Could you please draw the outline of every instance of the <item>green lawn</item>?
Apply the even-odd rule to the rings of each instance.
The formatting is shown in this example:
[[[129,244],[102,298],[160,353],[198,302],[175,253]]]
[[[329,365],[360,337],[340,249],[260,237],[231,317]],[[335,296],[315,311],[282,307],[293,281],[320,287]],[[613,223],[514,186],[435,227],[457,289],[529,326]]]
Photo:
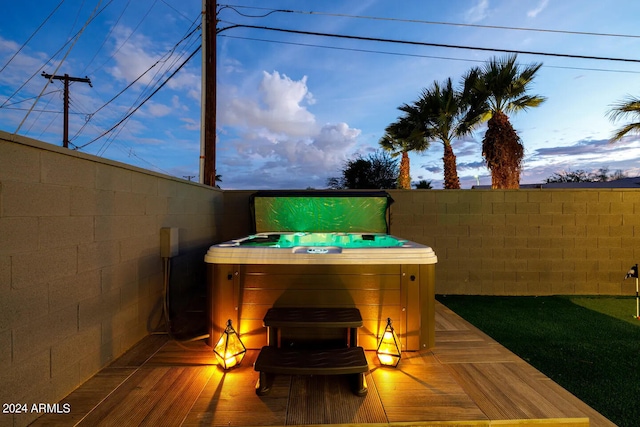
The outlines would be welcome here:
[[[522,358],[615,423],[621,427],[634,427],[640,425],[640,320],[635,319],[636,307],[635,297],[588,297],[580,296],[519,297],[468,296],[437,296],[438,300]]]

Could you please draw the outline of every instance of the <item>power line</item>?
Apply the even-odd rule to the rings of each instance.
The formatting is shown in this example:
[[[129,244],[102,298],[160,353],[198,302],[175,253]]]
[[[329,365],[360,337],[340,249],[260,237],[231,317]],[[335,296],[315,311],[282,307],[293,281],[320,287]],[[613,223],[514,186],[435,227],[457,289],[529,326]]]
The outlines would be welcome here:
[[[195,26],[197,27],[190,31],[167,52],[135,79],[92,113],[88,114],[89,118],[76,133],[72,139],[76,139],[79,134],[83,130],[96,114],[109,105],[129,89],[161,62],[166,62],[176,51],[179,45],[181,44],[195,33],[199,28],[199,26]],[[144,91],[142,91],[133,105],[129,108],[129,112],[135,108],[135,103],[139,100],[143,98],[146,91],[152,88],[151,84],[158,74],[157,74],[150,78],[150,82],[147,86]],[[186,50],[176,59],[174,60],[174,64],[185,54]],[[196,21],[194,20],[191,25],[192,27]],[[168,73],[167,69],[164,74]]]
[[[3,106],[16,95],[40,72],[41,72],[46,65],[53,61],[54,58],[70,43],[76,44],[75,43],[88,24],[89,24],[103,12],[114,0],[108,0],[107,4],[103,7],[96,13],[93,14],[88,20],[84,27],[82,28],[70,38],[40,67],[17,89],[4,101],[0,107]],[[59,67],[66,58],[67,53],[63,59],[58,66]]]
[[[309,43],[293,42],[246,37],[223,34],[218,36],[225,38],[281,44],[308,47],[312,47],[336,50],[389,55],[411,57],[435,59],[442,60],[466,62],[480,63],[484,63],[487,61],[480,60],[457,58],[442,56],[406,53],[385,51],[356,48],[350,48],[315,44]],[[618,73],[640,74],[640,71],[599,68],[578,67],[558,66],[543,64],[543,68],[566,69],[572,70],[591,71],[609,72]]]
[[[242,28],[246,28],[286,33],[301,34],[305,35],[345,39],[411,45],[454,49],[471,50],[490,52],[496,52],[557,57],[576,59],[600,60],[635,63],[640,63],[640,59],[605,57],[586,55],[567,54],[536,51],[519,50],[515,49],[493,48],[437,43],[413,41],[407,40],[391,39],[376,37],[359,36],[311,31],[298,30],[241,24],[236,24],[229,22],[221,21],[232,25],[223,29]]]
[[[80,35],[83,33],[86,28],[95,17],[99,7],[101,0],[99,0],[98,4],[97,4],[88,20],[75,36],[71,45],[66,53],[56,68],[53,74],[49,75],[47,82],[38,96],[32,105],[31,110],[34,108],[40,98],[43,94],[46,89],[47,85],[52,81],[58,70],[64,62],[79,39]],[[30,114],[30,110],[25,116],[14,133],[16,135]]]
[[[173,10],[177,14],[183,18],[188,21],[191,19],[183,13],[178,10],[170,4],[165,0],[161,0],[166,6]]]
[[[53,123],[58,116],[60,114],[55,114],[49,122],[42,130],[37,139],[41,139],[44,134],[48,131],[49,127],[51,127]],[[36,121],[34,119],[34,121],[32,124],[33,127],[33,123],[34,125]],[[30,128],[29,131],[31,128],[30,126]]]
[[[166,53],[156,62],[163,62],[166,67],[165,69],[159,68],[151,78],[139,95],[135,102],[137,102],[142,99],[170,72],[171,68],[180,61],[183,56],[187,54],[187,49],[193,45],[198,38],[192,39],[191,41],[187,41],[200,27],[200,26],[196,24],[197,17],[192,23],[189,29],[195,25],[195,27],[190,31]],[[185,41],[187,42],[183,46],[181,52],[177,53],[176,52],[179,46]],[[171,64],[168,62],[172,60]]]
[[[94,68],[93,72],[105,66],[107,62],[115,56],[129,40],[137,30],[144,20],[146,19],[158,0],[154,0],[154,1],[131,32],[116,50],[112,54],[112,55],[103,62],[101,66]]]
[[[89,61],[82,72],[82,74],[87,74],[86,72],[87,70],[96,58],[98,54],[102,49],[111,35],[118,25],[124,14],[131,2],[131,0],[128,0],[124,8],[121,12],[117,19],[110,29],[106,36],[104,36],[101,44],[96,50],[93,56]]]
[[[148,86],[147,90],[153,92],[140,103],[137,107],[133,108],[129,115],[125,119],[125,120],[129,118],[136,111],[147,101],[170,80],[183,65],[188,61],[188,59],[181,65],[168,77],[165,76],[171,72],[170,68],[173,68],[187,56],[190,58],[198,51],[196,50],[190,57],[189,54],[193,46],[197,41],[192,41],[188,43],[184,43],[188,39],[198,30],[197,25],[194,25],[195,20],[193,20],[191,28],[187,29],[188,34],[182,38],[182,40],[176,44],[176,46],[167,53],[160,61],[167,62],[168,70],[163,72],[159,72],[156,76],[151,79],[151,81],[156,80],[162,80],[167,79],[159,85],[155,91],[153,86],[157,86],[160,82],[154,83]],[[30,109],[13,107],[8,107],[26,101],[26,100],[10,102],[11,98],[15,96],[18,91],[13,95],[4,101],[0,107],[0,108],[4,107],[7,109],[22,111],[28,111],[26,118],[29,114],[29,112],[34,112],[35,114],[50,113],[58,113],[53,115],[55,116],[60,113],[56,111],[50,109],[44,108],[34,108],[39,99],[54,92],[50,91],[45,92],[44,89],[38,96],[31,98],[36,100],[33,104]],[[111,4],[114,0],[108,0],[108,3],[102,7],[99,11],[96,11],[100,8],[100,4],[104,1],[99,0],[98,5],[94,10],[92,15],[82,29],[72,36],[65,44],[65,46],[69,46],[69,43],[72,42],[71,47],[73,46],[86,26]],[[42,22],[36,32],[42,28],[46,24],[49,19],[60,7],[64,2],[64,0],[61,0],[57,7],[49,14],[49,18]],[[157,4],[158,0],[154,0],[136,27],[136,30],[141,22],[145,20],[153,7]],[[14,57],[18,55],[20,52],[35,35],[35,32],[23,45],[18,51],[14,53]],[[100,110],[113,101],[119,95],[123,92],[121,92],[104,105],[97,110],[96,112]],[[66,104],[71,108],[75,105],[75,102],[69,98]],[[179,52],[176,50],[183,42],[185,46],[183,48],[184,52]],[[168,3],[163,0],[161,0],[163,3],[178,13],[178,11]],[[88,68],[94,60],[98,53],[97,51],[87,65]],[[52,58],[47,61],[49,64],[57,54],[58,55],[62,51],[62,47]],[[120,14],[118,21],[119,21],[127,8],[125,7]],[[85,126],[92,116],[92,114],[87,115],[87,120],[85,120]],[[11,61],[12,57],[2,68],[3,71]],[[77,113],[69,111],[67,114],[84,114],[82,113]],[[98,51],[103,47],[105,43],[103,42],[98,49]],[[40,68],[32,77],[39,73],[42,68]],[[186,16],[183,14],[179,14],[184,18],[186,19]],[[20,127],[17,128],[16,132],[19,132]],[[127,6],[129,6],[130,0],[127,2]],[[76,20],[78,19],[79,11],[77,16],[76,14]],[[64,62],[64,57],[60,63],[60,64]],[[161,169],[154,165],[153,165],[157,169]],[[51,83],[51,77],[48,82]],[[113,31],[113,26],[110,30]],[[124,43],[128,42],[125,39]],[[70,47],[67,56],[71,49]],[[32,79],[28,79],[27,82],[31,80]],[[21,125],[25,122],[23,118],[23,122]],[[197,20],[200,15],[198,14]],[[135,32],[135,28],[132,33]],[[59,90],[55,92],[61,92]],[[121,123],[125,123],[122,120]],[[102,133],[102,130],[98,131]],[[22,87],[20,88],[24,87],[24,83]],[[131,87],[129,85],[127,88]],[[131,37],[131,34],[128,35]],[[45,64],[43,67],[47,65]]]
[[[244,17],[255,18],[263,18],[268,16],[274,13],[281,12],[289,13],[294,11],[289,10],[277,9],[262,8],[256,7],[257,8],[243,6],[225,5],[218,5],[218,9],[217,12],[218,14],[223,10],[228,8],[234,11],[238,14]],[[261,15],[254,15],[244,14],[237,10],[236,7],[243,8],[263,10],[270,10],[266,13]]]
[[[63,114],[63,112],[58,110],[35,109],[34,110],[33,108],[32,112],[51,113],[59,114]],[[3,108],[9,110],[25,111],[29,111],[29,109],[27,108],[6,107],[5,107]],[[86,115],[86,113],[76,112],[71,112],[71,111],[67,114],[82,115]]]
[[[165,81],[148,96],[132,111],[129,112],[126,116],[113,126],[109,129],[87,143],[77,147],[77,149],[81,149],[87,146],[101,138],[112,131],[116,128],[122,123],[130,117],[150,99],[154,95],[180,70],[201,48],[199,45],[184,62],[175,70],[172,73]]]
[[[609,37],[636,38],[640,38],[640,35],[608,33],[603,33],[583,31],[577,31],[550,29],[489,25],[449,22],[443,21],[434,21],[381,17],[343,14],[335,13],[308,11],[301,11],[285,9],[275,9],[260,7],[233,5],[219,5],[233,10],[242,16],[249,17],[263,17],[261,16],[251,16],[241,13],[233,8],[240,8],[260,10],[268,10],[272,13],[276,12],[326,16],[346,18],[374,20],[395,22],[412,23],[434,25],[492,29],[536,32],[566,34],[571,35],[579,35]]]
[[[26,131],[25,130],[25,134],[29,134],[36,124],[40,124],[40,119],[43,114],[42,112],[39,112],[37,116],[32,121],[30,125]],[[47,109],[54,98],[53,96],[48,97],[46,104],[40,109]],[[43,134],[53,122],[53,120],[60,114],[53,114],[53,118],[47,126],[47,127],[43,129],[41,134]]]
[[[0,109],[5,108],[7,108],[13,105],[14,105],[31,100],[35,99],[38,97],[36,96],[32,97],[27,98],[7,104],[0,106]],[[57,89],[49,92],[43,93],[42,96],[50,95],[51,94],[58,93],[62,92],[62,89]]]
[[[45,24],[54,14],[58,9],[64,2],[66,0],[62,0],[50,13],[45,19],[29,37],[16,52],[12,55],[4,66],[0,70],[0,74],[12,61],[23,49],[39,31]]]

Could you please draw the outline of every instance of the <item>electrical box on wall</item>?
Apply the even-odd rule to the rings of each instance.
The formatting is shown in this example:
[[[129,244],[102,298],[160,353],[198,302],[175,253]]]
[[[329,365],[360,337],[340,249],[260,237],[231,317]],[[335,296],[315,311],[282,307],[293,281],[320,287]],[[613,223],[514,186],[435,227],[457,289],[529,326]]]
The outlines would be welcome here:
[[[160,231],[160,249],[162,258],[170,258],[179,255],[178,228],[174,227],[163,227]]]

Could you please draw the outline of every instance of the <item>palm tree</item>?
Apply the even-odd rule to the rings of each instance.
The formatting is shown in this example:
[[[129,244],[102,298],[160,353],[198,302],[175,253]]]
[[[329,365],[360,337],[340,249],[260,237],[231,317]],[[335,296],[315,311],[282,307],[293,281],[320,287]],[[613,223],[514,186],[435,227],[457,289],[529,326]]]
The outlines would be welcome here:
[[[392,189],[397,188],[398,174],[399,174],[397,160],[392,158],[390,154],[383,150],[377,150],[366,157],[359,155],[355,158],[346,162],[339,177],[331,177],[327,179],[327,186],[332,189]]]
[[[630,117],[633,121],[619,128],[611,139],[611,142],[618,142],[626,135],[633,132],[640,133],[640,98],[627,97],[626,99],[613,106],[613,108],[608,112],[610,119],[614,122],[621,118]]]
[[[518,135],[511,125],[507,114],[521,111],[538,106],[547,99],[538,95],[526,95],[536,73],[542,65],[541,63],[529,65],[521,69],[516,62],[517,55],[513,54],[502,59],[494,58],[490,59],[482,69],[470,71],[468,84],[472,89],[473,97],[478,108],[484,108],[486,115],[489,119],[488,128],[484,137],[482,147],[483,155],[492,175],[492,188],[519,188],[520,175],[522,162],[524,155],[524,148]]]
[[[399,108],[405,112],[405,116],[401,117],[395,122],[389,125],[385,130],[385,134],[379,141],[380,146],[385,150],[390,152],[393,157],[401,155],[400,167],[397,188],[402,189],[411,189],[410,165],[410,161],[408,153],[412,151],[422,152],[429,148],[429,141],[425,138],[424,133],[420,131],[415,119],[417,118],[416,111],[411,110],[411,106],[404,110],[403,106]]]
[[[464,88],[461,92],[454,89],[451,77],[440,84],[435,80],[429,88],[424,90],[415,105],[419,112],[424,133],[432,140],[439,140],[444,146],[443,160],[444,164],[444,189],[460,189],[460,184],[457,172],[456,156],[453,151],[451,143],[455,138],[459,138],[470,133],[479,122],[481,117],[471,100],[467,78],[463,80]]]

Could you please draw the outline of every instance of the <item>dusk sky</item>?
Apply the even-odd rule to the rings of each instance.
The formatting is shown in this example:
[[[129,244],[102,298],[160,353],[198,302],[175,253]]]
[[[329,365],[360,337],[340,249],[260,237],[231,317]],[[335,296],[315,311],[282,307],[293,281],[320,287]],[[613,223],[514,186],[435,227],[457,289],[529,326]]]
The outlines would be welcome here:
[[[613,145],[608,140],[624,122],[612,123],[607,114],[613,105],[630,96],[640,96],[640,3],[636,0],[399,0],[324,0],[238,0],[220,4],[219,28],[242,25],[222,31],[217,38],[218,143],[216,167],[224,189],[326,188],[327,177],[338,176],[346,161],[376,150],[386,126],[398,119],[400,104],[413,102],[424,88],[450,77],[458,83],[467,70],[507,51],[517,51],[519,64],[543,63],[529,92],[548,98],[540,107],[509,116],[526,149],[521,183],[537,183],[560,171],[622,170],[629,176],[640,176],[640,136],[634,134]],[[181,178],[199,179],[201,88],[201,30],[202,0],[29,0],[5,2],[0,19],[0,129],[61,146],[63,121],[62,80],[48,81],[41,73],[89,78],[92,86],[78,81],[70,85],[70,134],[71,148]],[[471,136],[453,142],[462,188],[491,183],[481,155],[481,140],[487,127],[479,126]],[[431,180],[433,188],[442,189],[442,145],[435,140],[425,153],[411,153],[412,181]],[[347,38],[283,32],[276,29],[351,36]],[[391,43],[391,39],[418,43]]]

